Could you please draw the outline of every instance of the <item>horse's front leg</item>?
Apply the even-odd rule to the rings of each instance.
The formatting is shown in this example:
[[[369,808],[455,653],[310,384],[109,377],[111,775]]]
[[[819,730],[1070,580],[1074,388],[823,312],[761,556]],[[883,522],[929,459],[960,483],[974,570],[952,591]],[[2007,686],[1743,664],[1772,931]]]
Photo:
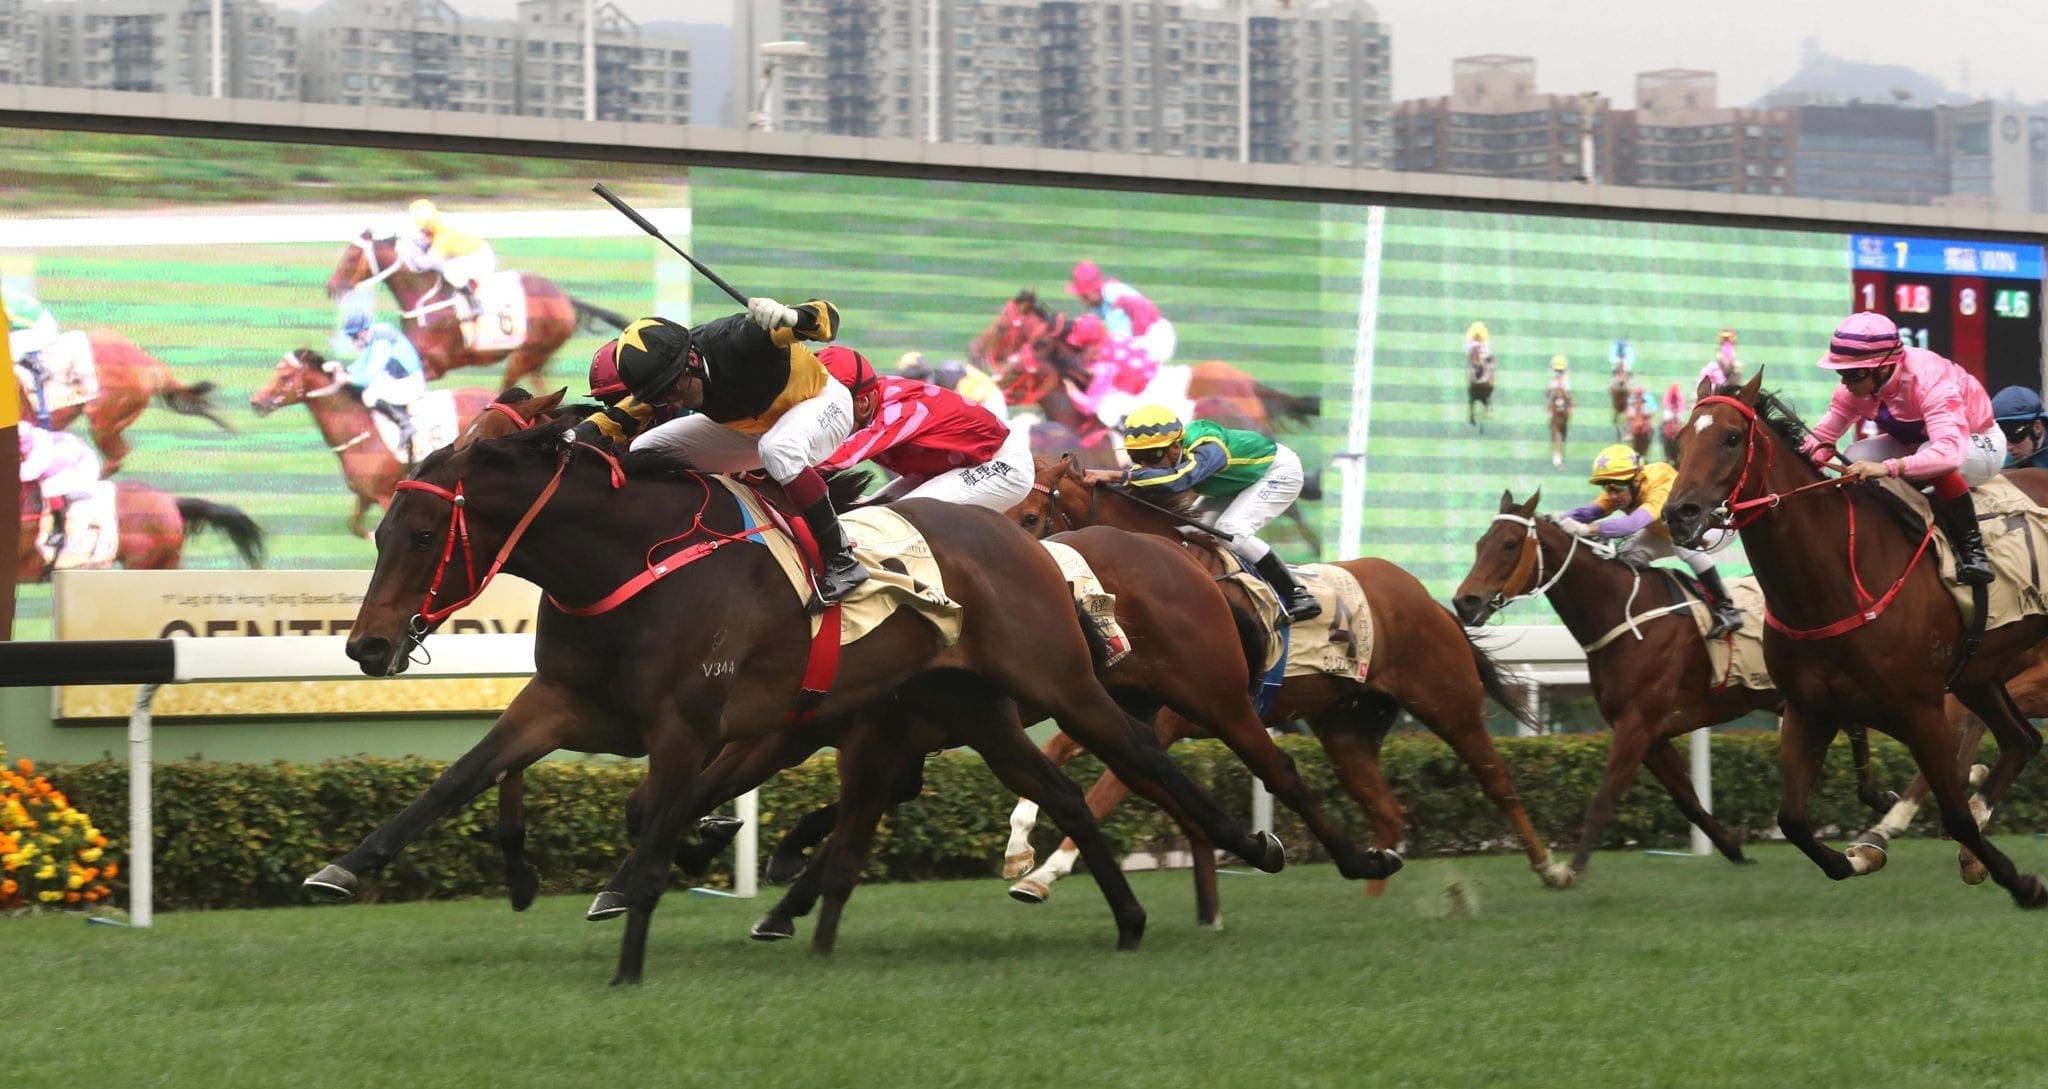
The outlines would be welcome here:
[[[304,881],[304,886],[312,896],[336,901],[352,898],[359,890],[360,876],[381,869],[432,825],[481,793],[504,773],[519,770],[559,747],[585,710],[575,697],[537,680],[521,691],[483,739],[449,767],[421,796],[398,815],[371,833],[355,848]]]
[[[501,850],[505,879],[513,911],[525,911],[536,897],[539,883],[538,870],[528,857],[524,849],[526,833],[523,815],[524,784],[522,771],[514,769],[505,773],[499,782],[499,821],[495,839]]]
[[[1781,801],[1778,824],[1785,837],[1835,881],[1877,869],[1869,861],[1850,858],[1817,841],[1807,815],[1810,796],[1823,767],[1825,754],[1839,728],[1833,721],[1819,719],[1794,704],[1787,707],[1780,722],[1781,770]]]
[[[695,783],[703,771],[710,749],[711,728],[700,729],[675,711],[664,712],[650,735],[648,773],[644,786],[647,806],[642,836],[625,861],[614,883],[621,888],[626,904],[627,923],[612,985],[637,984],[642,976],[651,917],[668,883],[668,874],[686,826],[696,812]]]

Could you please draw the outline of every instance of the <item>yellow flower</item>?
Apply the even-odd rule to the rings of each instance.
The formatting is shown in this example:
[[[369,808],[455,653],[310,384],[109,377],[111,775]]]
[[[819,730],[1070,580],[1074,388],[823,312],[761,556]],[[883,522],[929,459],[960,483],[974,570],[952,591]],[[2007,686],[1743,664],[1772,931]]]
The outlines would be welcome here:
[[[36,871],[34,876],[39,880],[50,880],[55,878],[56,874],[56,868],[54,864],[47,864]]]
[[[65,895],[63,892],[52,890],[47,890],[38,893],[38,899],[43,902],[50,903],[59,902],[63,900]]]
[[[98,847],[93,847],[82,850],[78,852],[78,857],[82,862],[90,863],[98,861],[103,853],[102,849]]]

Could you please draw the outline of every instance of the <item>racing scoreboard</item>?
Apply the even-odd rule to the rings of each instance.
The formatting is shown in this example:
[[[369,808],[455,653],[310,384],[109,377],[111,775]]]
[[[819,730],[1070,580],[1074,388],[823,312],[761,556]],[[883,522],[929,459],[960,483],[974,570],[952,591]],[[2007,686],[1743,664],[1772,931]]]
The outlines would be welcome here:
[[[1971,371],[1991,393],[2011,384],[2040,390],[2043,386],[2043,246],[1860,234],[1850,236],[1854,311],[1876,311],[1894,319],[1906,344],[1933,350]]]

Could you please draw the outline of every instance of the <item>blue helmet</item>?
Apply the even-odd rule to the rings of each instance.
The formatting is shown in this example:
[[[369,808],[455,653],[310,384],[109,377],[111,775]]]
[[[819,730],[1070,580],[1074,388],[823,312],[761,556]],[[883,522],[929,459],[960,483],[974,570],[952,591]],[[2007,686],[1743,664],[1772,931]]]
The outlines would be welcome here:
[[[2044,417],[2043,400],[2039,394],[2031,388],[2016,385],[2006,387],[1998,391],[1992,401],[1995,419],[1999,421],[2028,421]]]
[[[367,310],[359,309],[350,309],[343,318],[342,330],[347,336],[354,337],[366,332],[373,323],[373,317]]]

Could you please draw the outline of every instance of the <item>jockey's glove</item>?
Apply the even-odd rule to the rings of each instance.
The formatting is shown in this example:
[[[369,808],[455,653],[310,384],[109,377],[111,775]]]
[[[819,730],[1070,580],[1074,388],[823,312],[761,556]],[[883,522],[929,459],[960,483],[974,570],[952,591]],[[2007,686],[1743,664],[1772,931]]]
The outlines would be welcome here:
[[[1584,535],[1590,527],[1585,523],[1569,517],[1564,517],[1557,520],[1558,526],[1571,535],[1578,536]]]
[[[747,300],[748,315],[755,324],[765,331],[794,327],[801,318],[796,310],[768,297],[752,297]]]
[[[565,448],[570,448],[579,443],[591,445],[603,450],[611,445],[610,440],[598,424],[592,420],[585,420],[562,434],[562,443]]]

